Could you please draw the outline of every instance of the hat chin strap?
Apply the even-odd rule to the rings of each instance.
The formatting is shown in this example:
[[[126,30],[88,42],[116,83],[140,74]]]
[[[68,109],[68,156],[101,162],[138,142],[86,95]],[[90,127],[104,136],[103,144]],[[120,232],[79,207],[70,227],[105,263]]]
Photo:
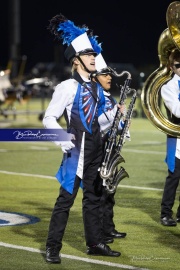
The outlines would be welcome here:
[[[95,77],[93,77],[95,81],[101,85],[102,86],[100,82],[97,77],[96,75]]]
[[[77,56],[76,56],[83,66],[86,72],[91,73],[87,68],[84,63],[80,57],[80,55],[79,55]]]

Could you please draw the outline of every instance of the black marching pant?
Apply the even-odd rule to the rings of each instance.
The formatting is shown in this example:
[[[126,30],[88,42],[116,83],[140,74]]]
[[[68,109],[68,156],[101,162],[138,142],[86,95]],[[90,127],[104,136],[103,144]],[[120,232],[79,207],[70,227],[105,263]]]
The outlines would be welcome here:
[[[176,191],[179,184],[180,176],[180,159],[176,158],[175,159],[175,169],[173,173],[168,170],[168,175],[165,182],[163,195],[161,205],[161,218],[165,217],[166,216],[171,217],[173,214],[172,208],[173,208],[174,203],[176,195]],[[178,217],[180,217],[180,205],[176,213]]]
[[[115,204],[115,198],[114,200],[115,193],[109,194],[106,190],[104,186],[103,188],[103,192],[101,200],[101,218],[103,233],[106,234],[110,233],[111,232],[115,229],[115,225],[113,220],[114,214],[113,208]]]
[[[101,139],[98,132],[92,135],[87,134],[85,139],[84,164],[84,174],[82,182],[83,188],[82,210],[83,214],[84,230],[86,242],[86,245],[89,246],[95,245],[102,242],[102,231],[99,213],[100,211],[101,196],[101,192],[97,193],[96,190],[96,185],[98,169],[101,163],[102,157],[102,150]],[[52,247],[61,250],[62,246],[62,241],[65,230],[68,220],[70,209],[72,206],[76,197],[81,181],[81,179],[76,175],[74,186],[73,194],[68,193],[61,185],[60,192],[55,204],[52,214],[50,222],[48,235],[46,243],[46,247]]]

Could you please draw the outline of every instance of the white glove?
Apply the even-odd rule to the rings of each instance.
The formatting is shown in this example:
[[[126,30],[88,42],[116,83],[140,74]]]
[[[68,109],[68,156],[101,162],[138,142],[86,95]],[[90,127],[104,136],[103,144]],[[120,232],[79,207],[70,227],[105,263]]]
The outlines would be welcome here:
[[[70,150],[76,146],[70,141],[63,141],[61,142],[60,143],[61,148],[64,154],[65,153],[66,153]]]
[[[124,121],[122,120],[120,120],[118,128],[119,134],[121,134],[121,132],[124,126]],[[127,139],[129,141],[131,141],[131,138],[129,128],[126,133],[126,135],[124,139],[124,140]]]

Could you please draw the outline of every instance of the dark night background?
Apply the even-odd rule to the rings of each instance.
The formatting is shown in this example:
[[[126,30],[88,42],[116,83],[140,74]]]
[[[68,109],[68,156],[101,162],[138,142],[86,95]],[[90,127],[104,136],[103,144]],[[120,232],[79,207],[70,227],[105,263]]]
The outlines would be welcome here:
[[[90,28],[94,30],[94,34],[100,37],[98,39],[102,44],[102,53],[107,63],[131,63],[137,70],[142,71],[148,67],[153,69],[159,67],[159,60],[157,50],[158,39],[163,30],[167,28],[166,17],[166,12],[169,5],[172,1],[163,0],[151,1],[121,1],[117,0],[103,1],[53,0],[49,1],[43,0],[20,0],[21,20],[21,28],[20,35],[21,39],[20,46],[20,55],[27,55],[26,72],[39,62],[52,62],[56,60],[64,63],[66,61],[63,57],[63,47],[59,41],[58,46],[53,37],[46,29],[51,18],[57,14],[61,13],[78,25],[86,24]],[[13,0],[5,1],[1,0],[0,23],[1,40],[0,43],[0,68],[5,69],[10,59],[10,37],[12,29],[10,27],[9,6]]]

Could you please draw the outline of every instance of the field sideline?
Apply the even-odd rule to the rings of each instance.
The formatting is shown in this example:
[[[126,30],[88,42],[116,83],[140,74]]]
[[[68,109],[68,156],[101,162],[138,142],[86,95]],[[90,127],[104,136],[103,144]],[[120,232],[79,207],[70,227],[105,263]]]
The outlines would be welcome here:
[[[62,261],[61,265],[49,265],[44,261],[45,244],[51,212],[56,198],[58,194],[59,184],[55,177],[61,161],[62,154],[60,149],[50,142],[31,142],[27,143],[5,142],[0,142],[0,213],[16,213],[38,218],[38,222],[13,226],[0,226],[0,270],[52,270],[56,269],[71,270],[93,270],[100,270],[103,266],[103,270],[117,269],[150,270],[178,270],[180,257],[180,225],[173,227],[165,227],[160,224],[160,206],[164,183],[167,172],[165,161],[166,136],[150,124],[148,119],[132,119],[131,130],[131,141],[127,141],[123,147],[122,154],[125,162],[120,164],[129,173],[129,178],[125,178],[120,182],[115,196],[116,202],[114,209],[114,219],[117,229],[127,233],[127,238],[119,240],[115,239],[114,243],[110,244],[112,249],[120,251],[122,255],[117,258],[98,256],[87,256],[83,231],[82,212],[82,193],[80,189],[70,213],[69,220],[63,240]],[[31,126],[41,126],[29,115],[22,125],[22,129]],[[179,186],[173,210],[175,215],[179,200]],[[20,115],[13,123],[12,129],[20,125]]]
[[[69,255],[61,253],[61,257],[64,258],[65,258],[78,261],[82,261],[87,262],[98,265],[106,265],[112,267],[123,269],[134,270],[149,270],[146,268],[138,268],[133,266],[120,264],[116,263],[106,262],[100,260],[96,260]],[[3,247],[21,250],[42,254],[45,254],[45,251],[33,248],[26,247],[24,246],[12,245],[7,243],[1,242],[0,241],[0,246]],[[17,175],[27,177],[36,177],[49,179],[57,181],[55,177],[49,176],[39,175],[20,173],[4,171],[0,171],[0,174]],[[146,190],[158,190],[160,191],[162,189],[150,188],[146,187],[141,187],[133,186],[123,185],[123,188],[141,189]],[[117,187],[120,188],[120,187],[121,186]]]

